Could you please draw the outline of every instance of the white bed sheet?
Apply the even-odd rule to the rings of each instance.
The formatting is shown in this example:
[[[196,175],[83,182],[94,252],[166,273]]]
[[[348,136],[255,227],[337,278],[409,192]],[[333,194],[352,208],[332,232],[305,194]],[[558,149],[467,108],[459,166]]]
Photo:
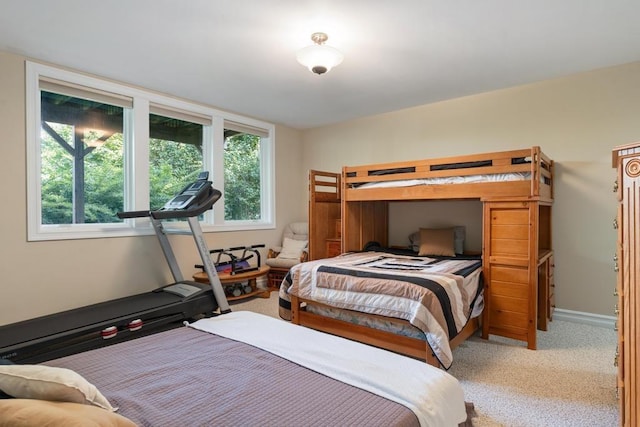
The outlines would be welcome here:
[[[519,173],[485,174],[464,176],[444,177],[426,178],[420,179],[398,180],[365,183],[354,188],[358,189],[371,188],[381,188],[404,187],[426,185],[449,184],[462,184],[469,183],[492,182],[519,181],[529,180],[532,174],[528,172],[523,172]]]
[[[189,325],[194,328],[252,345],[335,379],[376,394],[406,406],[414,412],[422,426],[455,426],[465,421],[467,417],[464,400],[464,393],[460,384],[454,377],[444,371],[419,361],[387,351],[255,313],[240,311],[200,320]]]

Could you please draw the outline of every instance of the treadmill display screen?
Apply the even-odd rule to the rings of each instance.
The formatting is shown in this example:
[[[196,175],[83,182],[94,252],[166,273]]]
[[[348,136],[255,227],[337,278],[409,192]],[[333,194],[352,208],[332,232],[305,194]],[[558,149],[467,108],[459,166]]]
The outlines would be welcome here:
[[[195,192],[202,188],[206,183],[205,181],[196,181],[185,191],[188,192]]]

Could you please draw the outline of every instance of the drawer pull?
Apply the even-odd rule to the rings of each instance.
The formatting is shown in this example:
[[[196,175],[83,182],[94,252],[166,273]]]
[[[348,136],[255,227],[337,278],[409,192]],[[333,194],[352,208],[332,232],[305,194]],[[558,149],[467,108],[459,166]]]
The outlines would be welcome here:
[[[618,331],[618,321],[616,320],[614,324],[614,331]]]
[[[617,192],[618,190],[618,180],[616,179],[613,186],[613,192]]]
[[[619,294],[618,295],[618,291],[617,287],[615,288],[614,289],[613,296],[618,296]]]
[[[618,228],[618,222],[616,217],[613,222],[613,227],[616,231]]]
[[[617,261],[614,266],[614,272],[618,272],[619,271],[619,267],[617,263]]]
[[[616,350],[614,358],[614,366],[617,367],[618,367],[619,361],[619,352],[617,347]]]
[[[614,262],[617,262],[618,260],[617,254],[614,254],[613,259]]]
[[[619,309],[618,304],[615,304],[614,313],[617,316],[619,313]]]

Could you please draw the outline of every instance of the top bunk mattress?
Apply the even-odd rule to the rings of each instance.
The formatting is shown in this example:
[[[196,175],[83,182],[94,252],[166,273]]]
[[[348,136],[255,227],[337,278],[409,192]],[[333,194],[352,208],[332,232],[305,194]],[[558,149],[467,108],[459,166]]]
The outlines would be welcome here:
[[[496,182],[521,181],[527,181],[531,179],[531,173],[525,172],[517,173],[480,174],[477,175],[456,176],[413,179],[372,182],[361,184],[354,184],[351,188],[361,189],[370,188],[381,188],[404,187],[426,185],[468,184],[469,183]]]
[[[553,179],[553,161],[541,151],[538,146],[526,149],[459,156],[443,158],[343,167],[342,181],[344,197],[347,201],[451,198],[524,197],[539,197],[549,200],[553,199],[552,183]],[[405,188],[397,193],[392,192],[396,188]]]

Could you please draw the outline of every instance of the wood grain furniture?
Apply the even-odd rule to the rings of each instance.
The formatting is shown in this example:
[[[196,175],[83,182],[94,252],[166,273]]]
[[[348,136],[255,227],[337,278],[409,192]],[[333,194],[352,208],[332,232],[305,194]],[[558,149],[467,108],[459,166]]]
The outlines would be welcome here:
[[[331,238],[325,240],[326,246],[326,257],[334,257],[339,255],[342,253],[341,248],[341,239],[339,238]]]
[[[279,267],[270,267],[270,271],[268,275],[268,280],[267,287],[269,291],[277,291],[279,288],[287,273],[289,272],[290,268],[286,267],[285,268]]]
[[[248,298],[256,296],[264,298],[270,298],[270,291],[267,289],[258,288],[256,279],[268,275],[270,271],[270,266],[261,266],[256,270],[240,273],[233,274],[225,273],[219,273],[218,276],[223,287],[226,291],[229,286],[244,282],[246,281],[251,289],[249,292],[244,292],[240,295],[236,296],[232,294],[227,293],[227,299],[230,301]],[[204,283],[209,283],[209,279],[206,272],[198,272],[193,275],[193,279],[197,282]]]
[[[552,314],[554,303],[553,261],[551,215],[553,200],[553,161],[536,146],[526,149],[414,161],[343,167],[341,179],[342,191],[333,197],[341,197],[342,252],[359,251],[369,242],[374,241],[388,247],[388,211],[390,203],[417,200],[477,199],[483,202],[483,272],[485,284],[485,306],[482,317],[482,337],[487,338],[493,334],[524,341],[530,349],[536,349],[536,329],[546,329]],[[348,324],[321,319],[308,320],[301,317],[299,323],[351,338],[374,344],[384,342],[393,347],[399,338],[392,334],[383,335]],[[310,213],[315,199],[320,199],[310,183]],[[408,345],[398,351],[412,355],[419,354]]]
[[[309,175],[309,261],[334,256],[342,252],[340,245],[334,242],[330,245],[327,239],[335,239],[341,237],[335,225],[339,224],[341,213],[341,175],[337,173],[310,170]]]
[[[617,394],[619,399],[620,421],[621,426],[630,427],[640,425],[640,372],[638,368],[640,360],[640,295],[638,284],[640,277],[640,142],[617,147],[612,152],[612,166],[617,169],[617,177],[614,189],[619,203],[617,216],[613,223],[617,231],[617,248],[614,256],[615,268],[617,272],[617,281],[615,292],[618,298],[615,310],[617,316],[618,346],[616,351],[615,360],[618,370]]]

